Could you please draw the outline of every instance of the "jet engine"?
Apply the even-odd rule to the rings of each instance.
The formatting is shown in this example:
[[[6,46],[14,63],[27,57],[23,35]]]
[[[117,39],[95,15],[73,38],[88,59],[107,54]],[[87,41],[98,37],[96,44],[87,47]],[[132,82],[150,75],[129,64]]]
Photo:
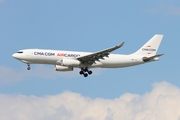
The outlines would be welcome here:
[[[55,70],[58,71],[73,71],[73,67],[69,67],[65,66],[55,65]]]

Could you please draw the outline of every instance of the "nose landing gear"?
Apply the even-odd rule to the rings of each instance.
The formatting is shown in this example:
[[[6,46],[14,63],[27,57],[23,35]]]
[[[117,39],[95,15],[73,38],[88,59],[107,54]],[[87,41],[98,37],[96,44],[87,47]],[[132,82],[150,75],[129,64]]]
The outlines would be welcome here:
[[[27,70],[30,70],[31,69],[30,64],[27,64],[28,68],[27,66]]]
[[[87,76],[92,74],[92,71],[87,68],[81,68],[81,71],[79,73],[80,75],[84,75],[84,77],[88,77]]]

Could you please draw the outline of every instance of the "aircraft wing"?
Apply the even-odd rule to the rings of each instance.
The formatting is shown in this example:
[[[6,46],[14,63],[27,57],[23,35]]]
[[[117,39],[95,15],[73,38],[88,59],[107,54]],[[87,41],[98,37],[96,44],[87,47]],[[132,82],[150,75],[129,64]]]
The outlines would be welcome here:
[[[124,44],[124,42],[122,42],[122,43],[118,45],[104,50],[100,51],[87,55],[76,58],[83,63],[90,64],[92,64],[96,62],[94,61],[99,61],[99,59],[104,59],[104,57],[108,57],[109,53],[123,46]]]

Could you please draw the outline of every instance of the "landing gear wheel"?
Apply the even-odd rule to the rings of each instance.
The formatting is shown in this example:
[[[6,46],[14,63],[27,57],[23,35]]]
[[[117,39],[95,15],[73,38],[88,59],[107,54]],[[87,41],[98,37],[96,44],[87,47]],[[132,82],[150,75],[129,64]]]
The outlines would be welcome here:
[[[87,77],[89,75],[86,73],[85,72],[84,77]]]
[[[28,70],[32,69],[31,68],[29,63],[26,65],[28,66],[27,69]]]
[[[89,67],[84,67],[86,68],[81,68],[81,71],[79,73],[80,75],[84,75],[84,77],[89,77],[87,76],[92,74],[92,71],[87,68]]]
[[[88,72],[88,68],[84,68],[84,72]]]
[[[85,73],[81,70],[79,73],[81,75]]]
[[[28,67],[27,66],[27,70],[30,70],[32,68]]]
[[[88,70],[88,74],[91,75],[92,73],[91,69],[89,72]]]

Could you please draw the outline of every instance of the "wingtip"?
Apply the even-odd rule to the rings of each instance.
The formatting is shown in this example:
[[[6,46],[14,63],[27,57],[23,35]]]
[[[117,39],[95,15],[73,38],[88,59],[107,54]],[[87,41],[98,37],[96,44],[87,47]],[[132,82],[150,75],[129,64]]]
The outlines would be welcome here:
[[[159,54],[155,55],[155,56],[159,57],[165,55],[163,54]]]
[[[121,42],[123,43],[119,44],[120,47],[124,45],[125,42]]]
[[[165,54],[160,54],[162,56]]]

